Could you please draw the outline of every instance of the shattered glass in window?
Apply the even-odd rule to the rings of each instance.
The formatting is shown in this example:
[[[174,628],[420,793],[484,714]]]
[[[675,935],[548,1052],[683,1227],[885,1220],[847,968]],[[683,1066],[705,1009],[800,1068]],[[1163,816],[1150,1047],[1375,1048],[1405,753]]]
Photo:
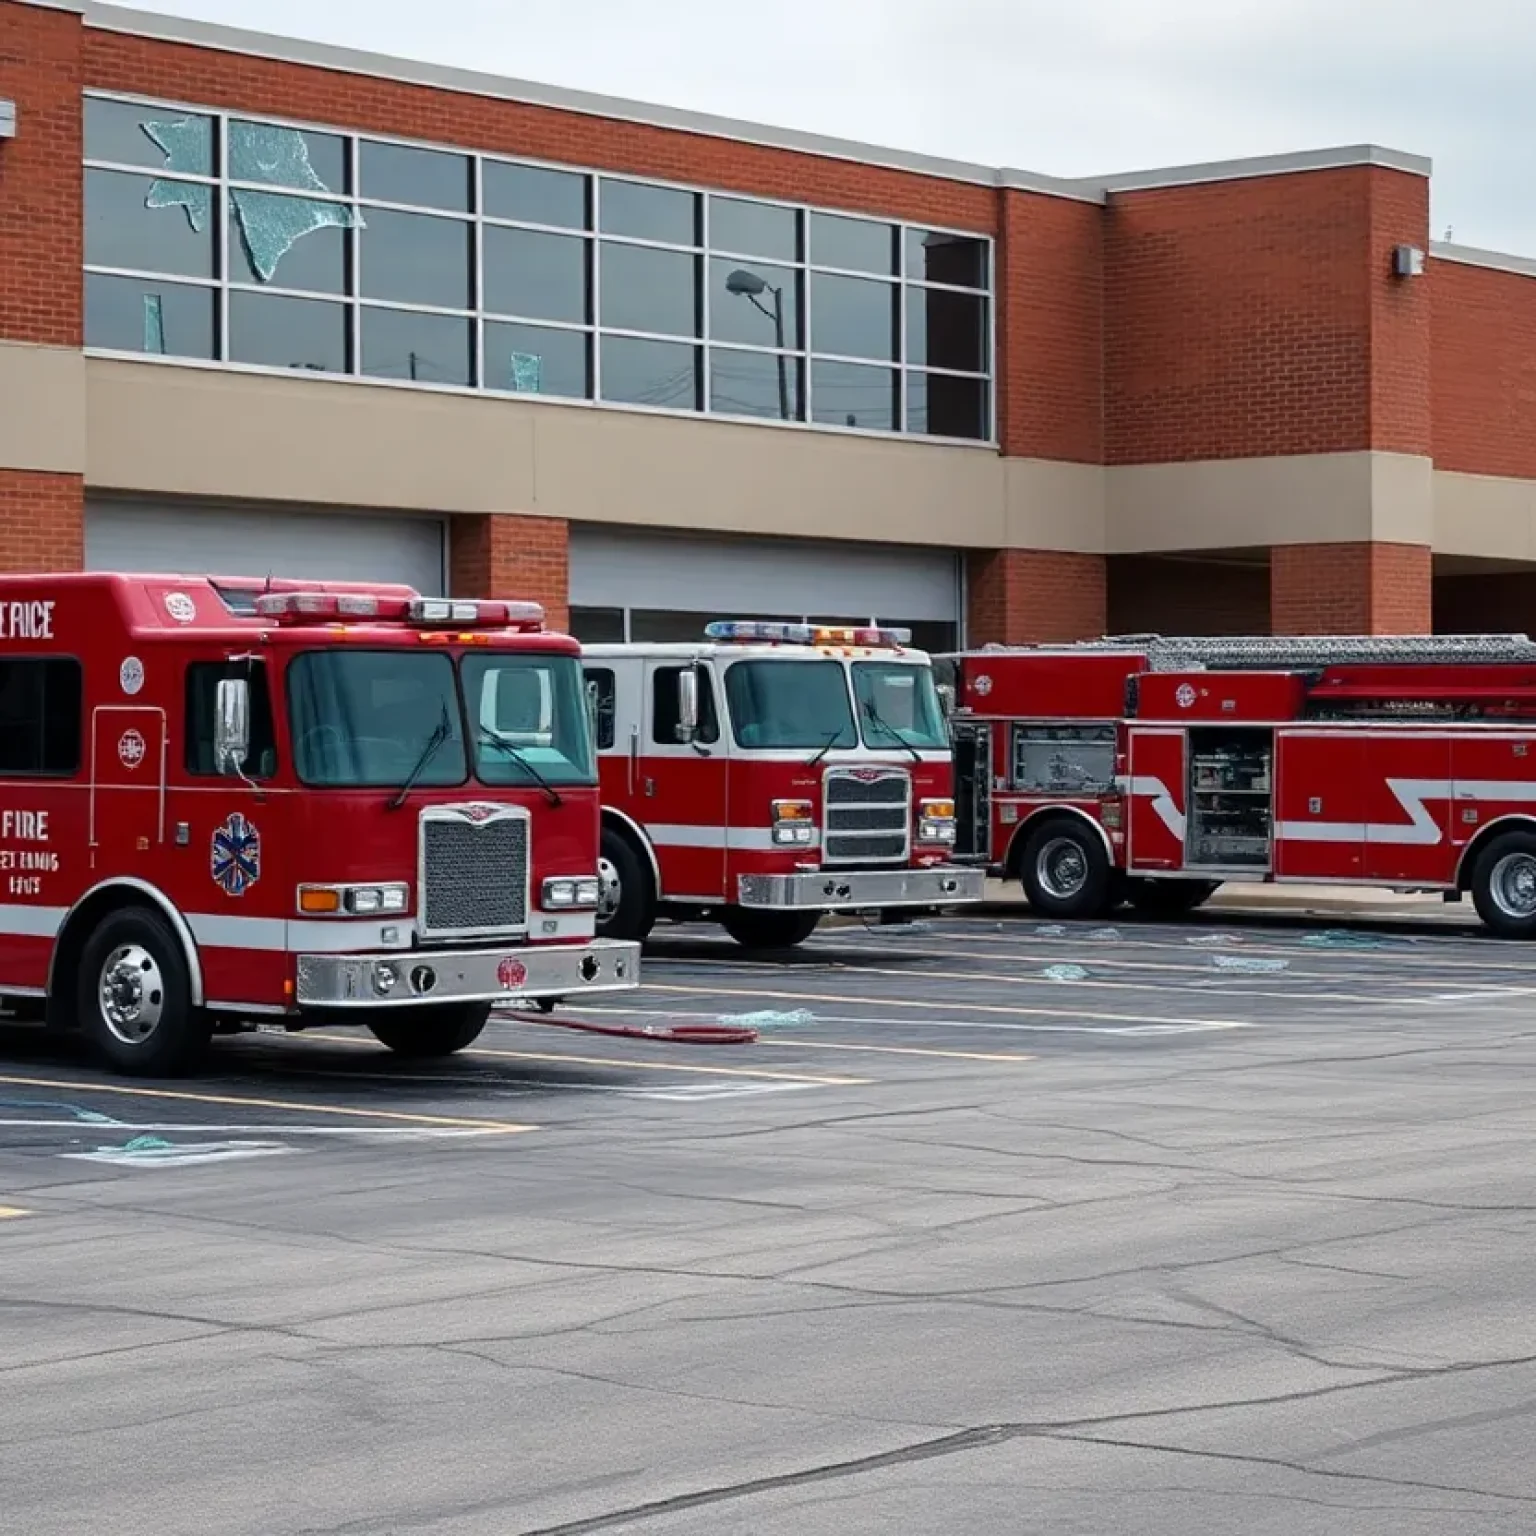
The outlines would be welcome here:
[[[143,298],[143,322],[144,326],[143,349],[146,354],[163,355],[166,351],[163,306],[162,297],[158,294],[145,294]]]
[[[165,169],[184,174],[206,174],[211,164],[211,124],[207,118],[188,117],[174,121],[151,121],[141,124],[142,131],[165,155]],[[199,234],[208,227],[212,209],[212,190],[209,186],[157,180],[150,187],[145,206],[150,209],[182,208],[192,229]]]
[[[536,355],[519,352],[512,352],[511,359],[512,388],[514,392],[539,393],[541,389],[542,359]]]

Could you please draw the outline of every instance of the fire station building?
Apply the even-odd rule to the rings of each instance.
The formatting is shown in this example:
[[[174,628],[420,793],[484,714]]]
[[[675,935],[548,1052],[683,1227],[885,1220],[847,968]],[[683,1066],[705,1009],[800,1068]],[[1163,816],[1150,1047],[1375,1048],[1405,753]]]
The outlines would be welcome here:
[[[537,598],[587,640],[693,638],[707,616],[822,618],[909,624],[931,648],[1148,630],[1186,633],[1536,629],[1536,262],[1429,241],[1427,160],[1370,146],[1082,180],[947,161],[73,0],[0,0],[0,569],[163,569],[400,579],[427,591]]]

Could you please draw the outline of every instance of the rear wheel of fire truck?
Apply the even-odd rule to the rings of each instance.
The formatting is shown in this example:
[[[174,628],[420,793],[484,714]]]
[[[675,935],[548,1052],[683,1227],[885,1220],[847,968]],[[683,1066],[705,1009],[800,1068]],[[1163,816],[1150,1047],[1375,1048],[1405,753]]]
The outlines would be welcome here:
[[[442,1004],[395,1013],[384,1011],[367,1025],[375,1038],[397,1055],[414,1059],[446,1057],[466,1049],[478,1039],[488,1022],[492,1009],[488,1003]]]
[[[605,826],[602,831],[599,864],[599,906],[596,926],[599,937],[643,943],[655,924],[656,900],[653,881],[643,858],[629,838],[612,826]]]
[[[1042,823],[1027,837],[1020,864],[1020,877],[1029,906],[1043,915],[1065,918],[1096,918],[1108,910],[1112,895],[1112,870],[1102,840],[1093,827],[1077,818],[1056,817]]]
[[[1536,833],[1513,831],[1495,837],[1478,857],[1472,876],[1471,887],[1476,911],[1485,925],[1501,937],[1527,939],[1536,938]]]
[[[1154,920],[1179,918],[1198,909],[1219,889],[1220,881],[1137,879],[1129,883],[1127,899],[1138,914]]]
[[[734,907],[725,909],[719,920],[729,936],[744,948],[769,950],[794,948],[809,938],[818,925],[821,915],[819,911],[808,912],[790,911],[783,912]]]
[[[115,911],[104,918],[86,942],[81,957],[77,1006],[81,1029],[93,1050],[117,1071],[131,1075],[172,1076],[187,1070],[207,1048],[212,1032],[211,1021],[192,1004],[191,979],[181,943],[164,917],[148,908],[132,907]]]

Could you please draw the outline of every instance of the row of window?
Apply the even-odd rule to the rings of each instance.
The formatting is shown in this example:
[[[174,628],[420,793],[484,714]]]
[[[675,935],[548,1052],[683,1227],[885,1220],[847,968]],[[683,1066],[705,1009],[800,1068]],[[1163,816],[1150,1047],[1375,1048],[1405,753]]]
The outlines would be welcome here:
[[[586,645],[638,642],[661,644],[697,642],[702,638],[706,624],[720,617],[719,613],[590,606],[570,607],[570,633]],[[881,624],[910,630],[913,647],[936,655],[958,650],[958,626],[952,621],[915,621],[889,615],[839,615],[792,613],[731,613],[733,618],[765,622],[813,623],[853,627]]]
[[[107,99],[86,99],[86,344],[94,348],[529,394],[974,439],[992,436],[991,243],[987,240],[784,205]]]

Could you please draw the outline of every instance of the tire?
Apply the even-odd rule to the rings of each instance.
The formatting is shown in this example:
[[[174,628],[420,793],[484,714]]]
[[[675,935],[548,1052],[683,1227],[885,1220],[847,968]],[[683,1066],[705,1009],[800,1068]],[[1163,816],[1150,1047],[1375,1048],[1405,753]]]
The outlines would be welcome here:
[[[180,939],[162,913],[145,907],[125,907],[106,916],[87,940],[81,953],[76,1009],[81,1031],[93,1053],[112,1069],[123,1075],[169,1077],[183,1074],[204,1055],[212,1036],[211,1020],[193,1005],[190,973]]]
[[[1187,915],[1202,906],[1219,888],[1221,882],[1193,880],[1139,879],[1131,883],[1127,898],[1137,913],[1150,919],[1174,919]]]
[[[1536,939],[1536,833],[1513,831],[1495,837],[1479,855],[1473,870],[1471,888],[1475,907],[1479,917],[1488,928],[1500,937],[1515,939]]]
[[[1027,838],[1021,859],[1021,881],[1028,903],[1039,914],[1055,918],[1084,919],[1102,917],[1109,909],[1113,893],[1113,873],[1102,839],[1092,826],[1078,819],[1057,816],[1040,824]]]
[[[397,1055],[412,1059],[428,1059],[446,1057],[468,1048],[480,1037],[490,1017],[492,1005],[485,1003],[453,1004],[406,1009],[397,1013],[383,1011],[367,1025],[376,1038]]]
[[[791,911],[782,912],[734,907],[726,910],[720,920],[727,934],[744,948],[758,950],[787,950],[802,944],[817,928],[822,914],[818,911],[811,912]]]
[[[599,874],[601,892],[596,927],[597,936],[642,943],[649,935],[656,921],[656,895],[650,870],[630,839],[613,827],[604,825],[601,836]]]

